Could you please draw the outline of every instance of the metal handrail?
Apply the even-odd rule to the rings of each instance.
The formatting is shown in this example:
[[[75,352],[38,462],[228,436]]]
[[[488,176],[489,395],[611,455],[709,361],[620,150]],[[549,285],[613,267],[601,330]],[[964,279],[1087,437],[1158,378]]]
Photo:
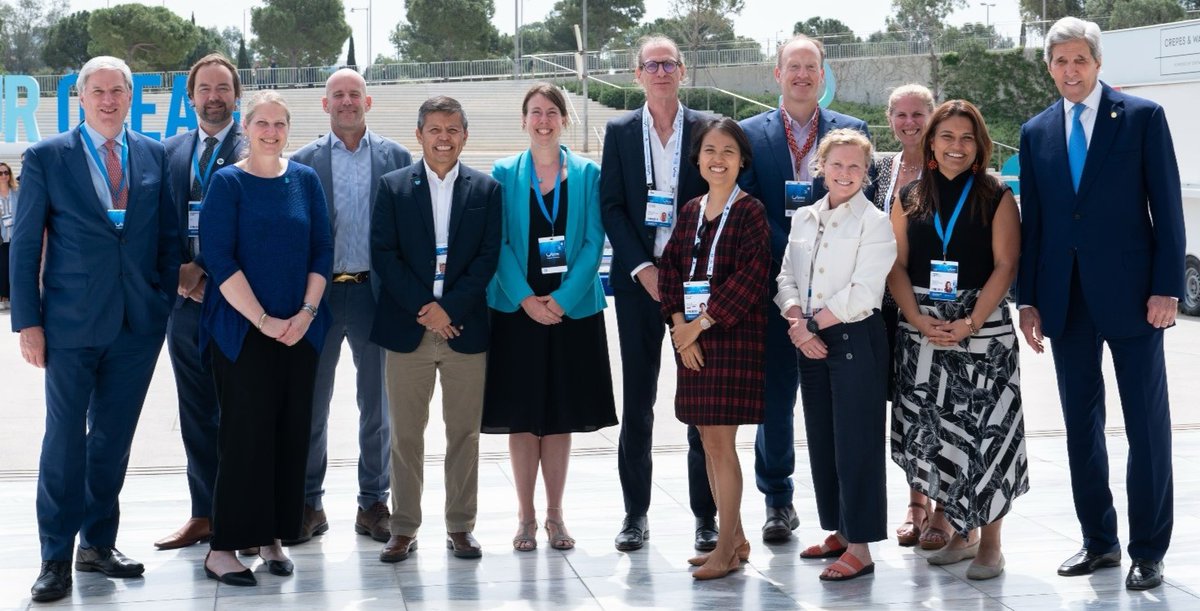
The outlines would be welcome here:
[[[571,96],[567,94],[564,88],[560,87],[567,105],[568,115],[572,128],[572,149],[578,149],[579,139],[579,130],[573,128],[582,125],[582,120],[573,103]],[[587,137],[586,132],[583,137]]]

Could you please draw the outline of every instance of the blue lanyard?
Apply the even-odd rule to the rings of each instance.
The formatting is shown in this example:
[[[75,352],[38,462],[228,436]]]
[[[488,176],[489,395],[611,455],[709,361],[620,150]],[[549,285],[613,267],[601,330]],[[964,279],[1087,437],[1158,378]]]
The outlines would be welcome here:
[[[104,177],[110,192],[111,204],[115,205],[119,193],[126,187],[128,180],[128,148],[125,136],[124,129],[119,137],[121,146],[120,163],[122,175],[121,180],[116,189],[114,190],[105,164],[91,138],[85,126],[81,126],[79,130],[82,139],[94,160],[100,172]]]
[[[553,193],[553,212],[551,213],[547,210],[540,185],[540,180],[536,175],[536,169],[533,164],[532,155],[530,157],[530,182],[536,196],[541,211],[544,217],[551,225],[551,237],[555,232],[555,225],[559,210],[560,198],[560,192],[559,188],[561,180],[562,169],[565,162],[565,153],[560,153],[559,164],[555,179]]]
[[[201,173],[199,165],[200,146],[203,142],[200,138],[199,134],[205,133],[202,130],[197,133],[197,145],[194,150],[193,159],[193,169],[196,179],[199,183],[201,188],[201,193],[205,193],[206,184],[211,176],[218,157],[217,151],[222,144],[220,140],[214,145],[214,150],[204,174]]]
[[[938,236],[941,239],[943,247],[943,260],[946,259],[948,247],[956,223],[975,180],[972,174],[968,179],[947,226],[945,230],[943,230],[939,214],[937,210],[934,211],[934,226]]]

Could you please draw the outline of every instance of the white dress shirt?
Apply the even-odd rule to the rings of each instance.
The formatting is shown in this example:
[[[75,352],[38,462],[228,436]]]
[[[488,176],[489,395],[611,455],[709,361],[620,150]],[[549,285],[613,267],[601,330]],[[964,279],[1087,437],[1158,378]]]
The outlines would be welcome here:
[[[810,132],[815,128],[812,123],[813,119],[811,114],[802,124],[785,111],[783,114],[787,116],[791,124],[791,129],[797,148],[802,149],[809,136]],[[814,139],[814,144],[800,162],[800,171],[795,174],[794,180],[801,181],[812,181],[811,166],[812,159],[816,152],[818,143]],[[795,154],[788,145],[789,157],[793,163],[792,168],[796,167]],[[819,112],[819,108],[814,111],[814,115]]]
[[[437,245],[448,245],[449,222],[453,197],[454,184],[458,176],[460,167],[458,163],[447,173],[444,179],[439,179],[437,174],[423,161],[428,179],[433,211],[435,241]],[[434,282],[433,293],[436,298],[441,298],[443,286],[441,282]]]
[[[881,306],[886,278],[896,258],[896,242],[889,218],[859,191],[851,200],[830,210],[828,194],[812,206],[801,208],[794,214],[778,280],[779,289],[775,302],[784,316],[792,306],[799,306],[807,315],[826,307],[840,322],[851,323],[865,319]],[[827,217],[819,245],[817,241],[823,216]],[[809,303],[809,283],[813,299]]]
[[[676,131],[671,134],[666,143],[662,142],[654,127],[654,118],[647,107],[642,110],[648,118],[650,129],[650,146],[654,185],[654,190],[666,191],[671,192],[676,190],[677,185],[671,183],[673,157],[676,141],[683,136]],[[653,249],[653,257],[661,257],[666,245],[669,240],[676,222],[679,209],[685,202],[677,202],[670,227],[657,227]],[[635,280],[639,271],[654,264],[648,262],[635,267],[630,274]],[[681,164],[686,163],[689,151],[681,150]],[[683,113],[683,109],[681,105],[676,112]]]
[[[1084,105],[1086,109],[1081,112],[1080,119],[1088,145],[1090,144],[1098,111],[1098,106],[1102,92],[1102,86],[1098,80],[1093,90],[1080,104]],[[1073,129],[1073,109],[1076,104],[1064,98],[1064,114],[1066,141],[1069,144]]]

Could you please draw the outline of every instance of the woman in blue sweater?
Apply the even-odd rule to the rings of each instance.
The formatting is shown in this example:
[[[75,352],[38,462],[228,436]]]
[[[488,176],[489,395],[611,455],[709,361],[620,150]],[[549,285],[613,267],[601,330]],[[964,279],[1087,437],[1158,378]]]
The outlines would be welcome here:
[[[319,179],[312,169],[283,159],[291,118],[282,96],[267,90],[249,100],[243,118],[249,153],[245,159],[216,173],[203,201],[200,217],[200,241],[210,284],[218,289],[206,292],[200,334],[201,349],[209,348],[220,406],[219,463],[214,495],[212,548],[204,564],[207,576],[230,585],[255,585],[255,576],[236,557],[235,550],[258,546],[270,574],[290,576],[294,566],[282,551],[280,540],[298,537],[302,519],[305,471],[317,361],[330,317],[319,305],[332,267],[332,240],[326,202]]]

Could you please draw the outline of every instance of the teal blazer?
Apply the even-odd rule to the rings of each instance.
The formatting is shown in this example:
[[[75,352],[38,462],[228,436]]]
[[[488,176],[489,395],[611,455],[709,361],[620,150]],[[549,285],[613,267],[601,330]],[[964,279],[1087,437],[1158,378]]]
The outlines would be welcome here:
[[[565,230],[567,270],[563,275],[561,287],[550,294],[570,318],[579,319],[596,314],[607,306],[598,272],[605,238],[599,203],[599,165],[562,147],[566,154],[569,210]],[[491,308],[507,313],[516,312],[525,298],[534,294],[526,279],[529,247],[529,196],[532,162],[531,153],[527,150],[521,154],[499,160],[493,166],[492,175],[503,187],[502,241],[498,269],[487,290],[488,303]]]

